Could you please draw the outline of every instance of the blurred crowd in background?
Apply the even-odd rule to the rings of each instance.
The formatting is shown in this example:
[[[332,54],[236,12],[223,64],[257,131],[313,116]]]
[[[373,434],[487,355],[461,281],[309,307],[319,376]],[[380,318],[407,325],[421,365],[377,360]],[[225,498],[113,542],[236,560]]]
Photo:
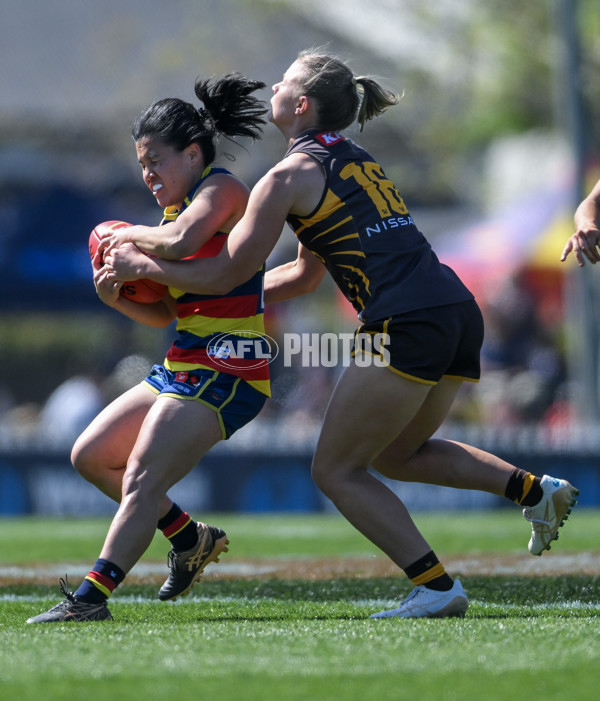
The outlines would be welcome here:
[[[141,330],[103,307],[94,294],[87,248],[88,233],[98,221],[113,219],[155,224],[161,215],[142,184],[128,128],[139,111],[155,99],[174,95],[190,100],[195,77],[239,70],[270,85],[302,48],[327,43],[329,50],[351,60],[355,72],[376,74],[404,95],[398,107],[360,133],[349,133],[375,153],[399,188],[422,231],[474,289],[486,319],[482,382],[463,389],[448,420],[452,427],[474,427],[481,432],[534,427],[560,436],[574,430],[581,380],[573,376],[566,297],[568,270],[558,265],[562,242],[570,236],[576,196],[572,86],[577,81],[585,114],[586,165],[591,173],[600,149],[600,108],[595,87],[600,66],[600,13],[595,0],[523,4],[517,0],[490,4],[467,0],[406,0],[401,13],[389,0],[291,3],[286,0],[205,0],[194,3],[102,0],[78,12],[65,0],[48,7],[28,0],[0,8],[0,52],[6,52],[6,81],[0,125],[0,221],[0,450],[67,448],[92,417],[124,389],[142,380],[154,362],[161,362],[172,331]],[[273,396],[259,418],[232,439],[232,445],[311,446],[341,367],[303,367],[298,357],[290,367],[273,363]],[[266,310],[267,332],[280,343],[284,333],[351,333],[357,322],[327,281],[312,296]],[[283,152],[282,138],[268,127],[260,144],[222,144],[221,163],[237,171],[251,186]],[[543,212],[552,208],[537,190],[561,188],[565,206],[545,225],[529,224],[523,236],[524,217],[497,230],[475,225],[516,209],[516,203],[529,196]],[[295,256],[293,236],[286,231],[270,265]],[[577,46],[569,46],[568,26],[577,28]],[[538,267],[527,265],[537,246]],[[146,42],[161,26],[161,41]],[[476,247],[470,244],[469,231],[478,235]],[[567,59],[576,48],[576,69]]]
[[[564,324],[559,320],[551,324],[542,317],[543,306],[528,287],[526,276],[518,274],[507,279],[491,301],[484,304],[486,336],[482,354],[482,380],[477,384],[466,383],[449,417],[451,423],[502,428],[541,425],[560,431],[568,431],[573,421],[573,406],[563,344]],[[114,348],[107,361],[87,367],[65,379],[40,401],[21,402],[4,387],[0,391],[0,447],[46,446],[63,450],[69,447],[91,419],[110,401],[146,376],[153,363],[163,361],[158,348],[154,357],[144,352],[133,352],[118,358]],[[311,365],[303,364],[301,354],[292,356],[290,367],[285,367],[281,353],[272,365],[272,397],[257,420],[240,432],[239,444],[256,446],[287,443],[291,447],[309,447],[315,439],[329,398],[342,367],[340,350],[338,366],[328,367],[318,362],[318,356],[311,356]],[[314,294],[315,300],[287,302],[275,306],[266,313],[268,331],[282,349],[286,332],[313,334],[336,332],[347,334],[353,330],[352,312],[331,288]],[[310,310],[321,305],[331,307],[331,296],[334,300],[335,321],[321,318]],[[119,328],[110,331],[107,344],[118,348]],[[155,332],[162,338],[166,349],[167,332]],[[53,368],[41,365],[39,373],[51,372]]]

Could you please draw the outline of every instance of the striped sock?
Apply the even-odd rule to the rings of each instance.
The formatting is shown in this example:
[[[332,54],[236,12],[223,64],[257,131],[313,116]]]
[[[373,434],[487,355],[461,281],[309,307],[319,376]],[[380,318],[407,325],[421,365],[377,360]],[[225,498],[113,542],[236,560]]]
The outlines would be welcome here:
[[[198,536],[196,522],[189,515],[180,508],[177,504],[173,503],[172,507],[166,515],[159,520],[157,527],[171,543],[173,549],[178,552],[183,552],[192,548],[198,543]]]
[[[100,603],[107,600],[115,589],[125,579],[125,572],[113,563],[105,559],[99,558],[94,567],[88,574],[80,586],[75,593],[78,599],[91,603]]]
[[[407,576],[415,586],[422,585],[430,589],[441,591],[449,591],[454,584],[452,579],[446,572],[443,566],[439,561],[433,551],[431,551],[404,570]]]
[[[505,492],[505,497],[517,504],[525,506],[533,506],[538,503],[543,495],[541,484],[541,479],[531,473],[519,468],[515,468],[508,481]]]

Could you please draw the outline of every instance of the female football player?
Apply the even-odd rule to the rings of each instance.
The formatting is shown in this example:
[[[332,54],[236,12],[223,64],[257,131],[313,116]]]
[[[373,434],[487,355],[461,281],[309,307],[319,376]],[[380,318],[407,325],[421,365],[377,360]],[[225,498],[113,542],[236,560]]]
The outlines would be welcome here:
[[[184,477],[213,445],[230,436],[258,414],[270,392],[267,361],[256,362],[263,336],[263,265],[259,265],[242,285],[223,294],[195,294],[173,285],[156,304],[138,304],[120,294],[121,283],[110,279],[100,261],[106,241],[101,241],[96,252],[94,282],[102,302],[136,321],[162,328],[177,320],[177,335],[162,365],[155,365],[144,382],[121,395],[96,417],[75,443],[72,453],[73,466],[87,479],[120,504],[97,562],[74,594],[68,591],[68,582],[60,580],[65,601],[27,622],[85,621],[111,619],[106,600],[151,543],[157,524],[171,543],[169,576],[158,595],[162,601],[187,593],[208,562],[216,561],[229,542],[223,529],[195,521],[166,495],[169,488]],[[217,137],[259,137],[267,108],[252,93],[266,86],[233,73],[213,81],[198,80],[194,88],[202,108],[178,99],[164,99],[151,104],[134,123],[133,138],[144,181],[165,213],[159,227],[133,226],[127,229],[127,246],[169,259],[216,256],[247,205],[249,190],[243,182],[227,170],[213,166]],[[241,316],[244,330],[253,333],[253,344],[243,358],[219,366],[210,352],[211,339],[238,329]],[[111,238],[119,240],[118,230]]]
[[[460,582],[451,578],[397,496],[369,471],[369,466],[388,478],[485,491],[503,496],[521,505],[533,528],[528,550],[536,556],[549,547],[578,492],[566,480],[535,476],[469,445],[431,438],[443,422],[462,383],[479,381],[479,356],[483,335],[482,315],[471,293],[452,270],[441,264],[413,220],[401,196],[372,156],[342,133],[357,119],[361,127],[399,100],[370,77],[356,77],[340,59],[309,50],[296,59],[273,89],[270,120],[280,129],[289,147],[284,157],[254,187],[245,214],[233,230],[219,256],[209,261],[183,261],[176,265],[164,260],[144,258],[134,251],[113,248],[109,269],[118,281],[141,276],[162,282],[176,275],[180,285],[199,293],[224,293],[243,282],[265,260],[288,221],[300,242],[296,260],[266,273],[266,303],[287,299],[314,289],[328,271],[357,312],[359,321],[354,351],[356,362],[344,370],[331,397],[313,460],[312,473],[317,484],[343,515],[402,569],[416,587],[396,608],[374,614],[376,618],[463,616],[469,604]],[[364,339],[387,339],[383,349],[364,343]]]

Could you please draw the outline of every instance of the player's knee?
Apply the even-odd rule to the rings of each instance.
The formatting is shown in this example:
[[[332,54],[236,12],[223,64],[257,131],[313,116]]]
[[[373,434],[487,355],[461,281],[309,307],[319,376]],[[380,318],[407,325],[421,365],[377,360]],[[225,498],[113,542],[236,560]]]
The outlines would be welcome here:
[[[71,452],[71,463],[77,472],[88,481],[93,481],[98,469],[98,464],[95,455],[95,451],[91,450],[89,446],[76,441]]]
[[[334,474],[334,470],[328,468],[330,467],[322,462],[314,461],[312,465],[311,472],[312,478],[316,485],[326,496],[331,497],[335,492],[338,481],[338,477]]]

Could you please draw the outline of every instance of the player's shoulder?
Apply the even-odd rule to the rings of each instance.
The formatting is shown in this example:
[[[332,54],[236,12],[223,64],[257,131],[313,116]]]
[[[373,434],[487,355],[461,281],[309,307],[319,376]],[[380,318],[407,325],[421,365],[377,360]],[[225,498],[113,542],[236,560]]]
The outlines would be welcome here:
[[[197,192],[206,191],[212,189],[218,189],[222,188],[233,191],[248,191],[249,189],[246,183],[240,177],[229,171],[224,169],[214,169],[203,179],[198,188]]]
[[[218,172],[203,181],[197,189],[192,199],[193,203],[202,201],[206,202],[210,202],[215,206],[221,206],[225,202],[232,205],[239,202],[246,202],[250,193],[250,189],[245,182],[235,175],[227,171]]]
[[[303,212],[312,211],[320,199],[325,185],[325,176],[321,163],[299,153],[292,156],[287,156],[269,170],[257,184],[253,190],[251,200],[267,203],[276,203],[276,208],[285,210],[286,214],[292,212]]]
[[[299,197],[303,197],[307,191],[315,189],[322,190],[324,181],[323,169],[318,162],[301,154],[295,154],[291,156],[287,156],[272,167],[254,188],[259,196],[278,199],[287,206],[292,207]]]
[[[322,165],[315,157],[309,154],[301,152],[297,152],[286,155],[281,161],[271,168],[268,174],[271,178],[279,179],[283,178],[287,180],[314,176],[312,175],[322,173]]]

